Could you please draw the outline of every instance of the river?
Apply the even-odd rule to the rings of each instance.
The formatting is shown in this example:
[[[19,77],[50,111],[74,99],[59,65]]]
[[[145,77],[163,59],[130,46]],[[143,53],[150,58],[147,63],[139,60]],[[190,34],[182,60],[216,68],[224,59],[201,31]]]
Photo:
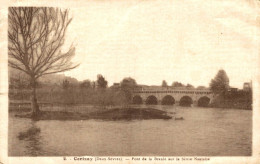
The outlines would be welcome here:
[[[25,118],[18,118],[14,117],[14,113],[9,113],[9,127],[8,150],[9,156],[103,156],[249,156],[252,152],[252,111],[247,110],[206,108],[194,107],[156,106],[156,107],[175,115],[177,117],[183,117],[185,120],[177,120],[173,119],[167,120],[158,120],[160,119],[148,120],[116,121],[90,120],[78,121],[67,121],[45,120],[36,122]],[[39,132],[26,138],[22,139],[18,138],[19,134],[24,132],[31,128],[40,130]]]

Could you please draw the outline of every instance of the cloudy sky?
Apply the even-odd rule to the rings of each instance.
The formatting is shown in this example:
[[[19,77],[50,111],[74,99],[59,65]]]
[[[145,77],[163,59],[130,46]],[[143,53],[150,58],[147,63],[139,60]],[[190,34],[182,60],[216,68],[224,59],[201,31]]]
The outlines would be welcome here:
[[[145,1],[137,0],[122,1],[118,0],[111,1],[80,1],[69,3],[70,11],[73,20],[68,29],[66,39],[65,49],[73,42],[76,47],[76,55],[72,61],[82,63],[78,68],[64,74],[81,80],[88,79],[95,80],[98,73],[104,75],[111,86],[114,82],[119,82],[125,77],[132,77],[140,84],[157,85],[161,85],[162,80],[166,80],[169,85],[174,81],[179,81],[185,84],[189,83],[195,86],[202,85],[208,86],[209,82],[216,74],[219,69],[225,69],[230,79],[230,85],[241,88],[244,82],[249,81],[256,75],[257,57],[258,55],[257,26],[259,26],[255,1],[234,0],[230,1],[226,0],[212,0],[208,1],[190,0],[149,0]]]

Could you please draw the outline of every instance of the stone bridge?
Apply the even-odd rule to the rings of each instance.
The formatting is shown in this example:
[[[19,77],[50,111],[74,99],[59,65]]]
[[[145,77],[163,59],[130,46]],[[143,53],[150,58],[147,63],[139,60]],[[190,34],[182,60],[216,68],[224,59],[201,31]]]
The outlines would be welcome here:
[[[161,89],[135,89],[133,93],[133,97],[132,100],[133,104],[149,104],[153,105],[157,104],[166,105],[174,105],[174,104],[182,106],[204,106],[204,107],[208,106],[211,102],[214,96],[212,92],[208,89],[200,89],[202,90],[194,89],[183,89],[169,88],[165,88],[161,87]]]

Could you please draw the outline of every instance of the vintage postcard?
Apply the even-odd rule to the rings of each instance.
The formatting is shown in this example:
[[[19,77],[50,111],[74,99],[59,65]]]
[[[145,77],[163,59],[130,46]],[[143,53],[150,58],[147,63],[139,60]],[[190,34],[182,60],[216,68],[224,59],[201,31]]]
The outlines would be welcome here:
[[[8,2],[1,1],[0,14],[0,45],[1,51],[0,112],[1,116],[0,143],[0,164],[31,163],[201,163],[259,163],[260,159],[259,87],[260,83],[259,36],[260,20],[259,16],[260,2],[256,0],[231,0],[225,1],[213,0],[209,1],[195,0],[188,1],[174,0],[83,0],[47,1],[17,0]]]

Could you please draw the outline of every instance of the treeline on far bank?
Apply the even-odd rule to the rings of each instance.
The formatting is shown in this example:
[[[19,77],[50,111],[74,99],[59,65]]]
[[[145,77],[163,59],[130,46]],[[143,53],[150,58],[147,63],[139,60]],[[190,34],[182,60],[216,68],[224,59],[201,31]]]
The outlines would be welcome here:
[[[105,78],[101,75],[97,75],[97,79],[95,82],[91,82],[88,80],[83,81],[83,82],[76,85],[68,80],[66,79],[62,81],[59,85],[55,84],[43,85],[38,85],[36,90],[37,100],[40,103],[67,104],[88,104],[108,106],[109,105],[126,105],[131,103],[133,89],[138,85],[135,80],[129,77],[122,80],[118,86],[108,87],[107,85],[108,83]],[[31,97],[31,89],[24,86],[27,85],[12,85],[17,87],[9,87],[9,99],[13,102],[29,102]],[[22,84],[19,80],[17,84]]]
[[[109,105],[126,105],[132,103],[132,92],[134,87],[138,86],[135,80],[129,77],[123,79],[119,84],[108,87],[108,83],[102,75],[98,75],[96,81],[85,80],[80,83],[72,82],[69,80],[65,79],[58,84],[49,83],[41,84],[37,86],[37,99],[39,103],[76,104],[88,104],[108,106]],[[252,109],[252,90],[251,86],[243,90],[235,89],[229,86],[229,80],[224,70],[220,70],[215,77],[211,82],[209,87],[215,96],[209,105],[209,107],[218,108],[227,108],[248,109]],[[13,102],[29,102],[31,95],[31,90],[28,83],[28,80],[20,78],[24,76],[16,76],[19,78],[17,80],[11,79],[9,85],[9,99]],[[162,86],[163,88],[166,82],[163,82]],[[174,87],[183,87],[183,85],[179,86]],[[193,86],[185,86],[189,88]]]
[[[50,88],[37,88],[37,98],[40,103],[63,104],[83,104],[102,105],[106,106],[111,105],[125,105],[131,103],[131,99],[128,97],[132,94],[120,89],[110,88],[102,89],[73,87],[69,87],[65,89],[61,87],[57,86]],[[209,107],[218,108],[228,108],[245,109],[252,110],[252,91],[247,91],[239,90],[237,91],[229,91],[224,94],[226,95],[219,95],[215,97]],[[11,101],[28,102],[30,101],[31,91],[28,89],[10,89],[9,92],[9,98]]]

